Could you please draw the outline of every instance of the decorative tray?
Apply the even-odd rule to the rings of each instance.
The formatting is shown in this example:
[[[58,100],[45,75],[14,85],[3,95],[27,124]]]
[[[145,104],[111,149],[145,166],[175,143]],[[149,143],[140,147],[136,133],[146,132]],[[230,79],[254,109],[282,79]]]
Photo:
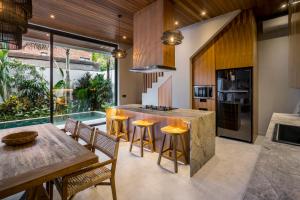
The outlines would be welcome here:
[[[13,133],[5,136],[5,137],[2,138],[2,142],[6,144],[6,145],[13,146],[25,144],[34,141],[38,135],[39,134],[35,131],[23,131],[21,132]]]

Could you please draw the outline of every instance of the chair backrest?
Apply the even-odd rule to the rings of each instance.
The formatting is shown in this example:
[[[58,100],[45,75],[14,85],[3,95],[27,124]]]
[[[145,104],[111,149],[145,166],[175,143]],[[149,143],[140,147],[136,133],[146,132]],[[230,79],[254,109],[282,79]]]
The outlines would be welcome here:
[[[94,144],[94,148],[100,151],[112,159],[117,160],[119,144],[119,138],[115,137],[116,136],[109,135],[97,129],[96,131]]]
[[[80,123],[78,127],[78,138],[82,139],[82,140],[88,144],[92,145],[94,141],[95,132],[96,128],[91,127],[83,123]]]
[[[77,136],[78,127],[80,122],[71,118],[67,118],[64,129],[65,132],[69,132],[70,133],[75,137]]]

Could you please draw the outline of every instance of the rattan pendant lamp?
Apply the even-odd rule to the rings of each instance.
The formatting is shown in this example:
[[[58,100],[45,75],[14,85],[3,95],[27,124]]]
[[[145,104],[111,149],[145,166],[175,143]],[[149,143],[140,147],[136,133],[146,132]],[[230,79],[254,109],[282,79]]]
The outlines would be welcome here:
[[[121,59],[126,57],[127,55],[127,54],[126,50],[125,50],[118,48],[112,51],[112,55],[114,58]],[[118,39],[118,43],[120,43],[120,22],[122,15],[118,15],[119,21],[119,25],[118,29],[119,29]]]
[[[28,21],[32,16],[32,0],[0,0],[0,49],[5,49],[16,50],[22,48],[22,34],[27,33]]]
[[[176,25],[175,24],[175,29],[173,30],[169,30],[164,32],[162,37],[161,38],[161,42],[165,45],[178,45],[182,43],[182,41],[184,38],[181,32],[181,31],[176,29]]]

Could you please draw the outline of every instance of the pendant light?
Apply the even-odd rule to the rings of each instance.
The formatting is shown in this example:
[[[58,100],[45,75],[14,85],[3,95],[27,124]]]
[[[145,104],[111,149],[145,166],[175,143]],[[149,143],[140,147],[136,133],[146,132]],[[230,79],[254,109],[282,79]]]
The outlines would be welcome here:
[[[16,50],[22,48],[22,34],[27,33],[28,21],[32,16],[32,0],[0,0],[0,49],[7,49]]]
[[[127,54],[126,50],[120,49],[121,48],[117,48],[112,51],[112,55],[114,58],[121,59],[126,57],[127,55]],[[119,30],[118,39],[118,43],[120,43],[119,38],[120,40],[120,23],[122,15],[118,15],[119,21],[119,28],[118,26]]]
[[[0,49],[17,50],[22,48],[22,34],[23,30],[17,26],[16,26],[1,22],[0,25]]]
[[[169,30],[164,32],[162,37],[161,38],[162,43],[166,45],[178,45],[182,43],[182,41],[184,38],[181,32],[181,31],[174,29],[176,30]],[[175,22],[175,27],[178,23],[179,22]]]

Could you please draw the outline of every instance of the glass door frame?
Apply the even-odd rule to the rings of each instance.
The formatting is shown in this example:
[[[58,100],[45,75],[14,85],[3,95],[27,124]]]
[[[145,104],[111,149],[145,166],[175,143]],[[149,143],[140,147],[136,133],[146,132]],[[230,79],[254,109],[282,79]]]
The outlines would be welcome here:
[[[29,24],[28,28],[39,31],[47,33],[49,33],[50,39],[50,91],[50,123],[53,123],[54,110],[53,89],[53,63],[54,59],[53,54],[54,35],[62,36],[68,38],[79,40],[92,43],[110,47],[116,49],[118,48],[118,44],[108,42],[84,36],[83,36],[76,34],[62,31],[30,23]],[[114,92],[115,96],[114,103],[116,106],[118,102],[118,59],[114,58],[115,67],[115,75],[114,80],[115,78]]]

